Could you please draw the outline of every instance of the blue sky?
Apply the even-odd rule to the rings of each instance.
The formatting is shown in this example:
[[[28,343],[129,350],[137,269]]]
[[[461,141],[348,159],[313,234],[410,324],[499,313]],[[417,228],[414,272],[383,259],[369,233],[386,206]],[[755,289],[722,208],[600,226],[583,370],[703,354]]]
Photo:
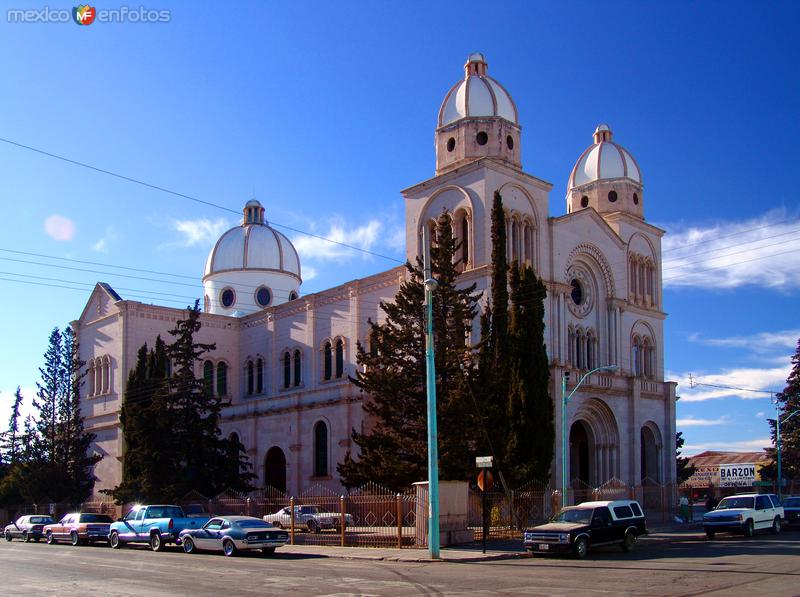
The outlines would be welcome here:
[[[665,363],[669,378],[679,381],[678,423],[691,453],[707,449],[750,449],[766,445],[769,396],[688,386],[688,373],[708,384],[782,390],[800,330],[800,204],[793,178],[800,156],[800,85],[795,27],[800,13],[797,3],[675,2],[454,3],[169,3],[161,0],[143,6],[172,11],[168,24],[7,23],[6,8],[56,8],[56,3],[12,2],[0,13],[0,47],[4,60],[0,105],[0,136],[237,210],[255,193],[271,222],[331,237],[402,260],[403,203],[398,190],[433,176],[433,134],[438,107],[471,51],[485,52],[491,72],[515,97],[523,127],[522,158],[525,171],[552,182],[551,215],[564,214],[567,176],[598,122],[610,122],[617,141],[631,151],[643,169],[647,220],[668,230],[664,243]],[[201,293],[199,280],[207,253],[218,234],[236,223],[237,215],[123,181],[0,142],[0,331],[0,427],[4,427],[12,391],[19,384],[30,397],[50,329],[78,317],[95,280],[109,281],[124,296],[179,307]],[[393,266],[393,261],[345,250],[284,230],[301,250],[305,294]],[[196,277],[198,281],[14,254],[8,249]]]

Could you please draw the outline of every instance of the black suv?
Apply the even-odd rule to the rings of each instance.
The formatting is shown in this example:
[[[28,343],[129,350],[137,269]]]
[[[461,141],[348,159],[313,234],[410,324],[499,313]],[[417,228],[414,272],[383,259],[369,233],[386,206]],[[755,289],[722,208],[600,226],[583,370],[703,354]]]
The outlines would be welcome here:
[[[630,500],[585,502],[575,506],[565,508],[551,519],[548,523],[528,529],[524,532],[524,546],[533,553],[571,553],[578,558],[584,558],[590,548],[607,545],[619,544],[625,552],[632,551],[639,536],[647,534],[645,516],[638,502]]]

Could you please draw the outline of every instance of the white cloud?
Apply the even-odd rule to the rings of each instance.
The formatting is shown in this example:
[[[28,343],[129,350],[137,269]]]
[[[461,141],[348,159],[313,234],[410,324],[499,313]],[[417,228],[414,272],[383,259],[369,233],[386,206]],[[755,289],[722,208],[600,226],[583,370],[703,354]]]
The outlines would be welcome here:
[[[108,253],[108,248],[110,243],[118,239],[118,235],[115,228],[112,226],[108,226],[105,230],[104,235],[91,246],[91,249],[96,252],[103,253]]]
[[[690,335],[689,340],[695,342],[711,346],[726,348],[745,348],[755,353],[780,352],[793,352],[800,337],[800,328],[775,332],[764,332],[747,336],[735,336],[719,338],[704,338],[697,334]]]
[[[682,419],[677,419],[676,422],[677,427],[686,427],[709,426],[717,426],[727,424],[729,421],[729,417],[725,415],[716,419],[700,419],[689,417]]]
[[[372,250],[380,237],[383,230],[383,224],[378,220],[370,220],[367,224],[348,229],[341,221],[336,221],[331,224],[328,232],[320,234],[316,237],[305,235],[300,235],[293,238],[292,242],[302,259],[331,260],[340,260],[344,258],[351,258],[357,255],[367,257],[367,254],[337,243],[349,245],[368,251]],[[333,243],[328,240],[337,241]],[[313,226],[311,231],[315,231]]]
[[[76,226],[72,220],[64,216],[53,214],[45,219],[44,226],[46,233],[55,240],[60,241],[67,241],[72,240],[76,232]]]
[[[682,402],[700,402],[708,400],[735,397],[746,400],[759,399],[769,399],[767,392],[782,390],[791,368],[790,357],[780,358],[784,364],[776,367],[758,368],[747,367],[731,369],[724,369],[715,373],[706,373],[702,372],[692,375],[695,388],[690,380],[689,373],[668,372],[666,377],[677,381],[679,385],[678,393]],[[748,390],[734,389],[730,388],[745,388]]]
[[[317,269],[309,266],[303,265],[301,271],[303,282],[307,282],[317,277],[318,273]]]
[[[182,236],[181,240],[174,243],[169,243],[170,246],[182,246],[186,247],[193,246],[200,244],[214,244],[223,233],[230,227],[228,221],[224,218],[220,218],[213,220],[206,218],[199,218],[194,220],[177,220],[173,222],[174,229]]]
[[[728,289],[749,285],[785,290],[800,287],[800,218],[780,209],[771,211],[760,217],[742,221],[724,222],[705,227],[699,226],[686,228],[676,225],[664,225],[668,232],[663,241],[663,282],[665,287],[701,287],[709,289],[721,288]]]
[[[758,419],[764,419],[765,417],[765,413],[764,411],[760,411],[756,413],[755,417]]]
[[[682,450],[682,456],[691,456],[707,450],[722,451],[745,452],[750,451],[758,451],[772,446],[770,438],[760,438],[748,440],[709,442],[697,444],[685,444]]]

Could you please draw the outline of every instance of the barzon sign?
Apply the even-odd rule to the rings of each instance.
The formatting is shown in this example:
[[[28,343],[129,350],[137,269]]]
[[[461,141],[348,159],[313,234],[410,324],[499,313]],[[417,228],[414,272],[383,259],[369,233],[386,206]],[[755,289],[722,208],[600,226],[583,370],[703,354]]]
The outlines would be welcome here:
[[[756,467],[755,463],[741,464],[720,464],[719,469],[720,487],[731,487],[752,486],[756,479]]]

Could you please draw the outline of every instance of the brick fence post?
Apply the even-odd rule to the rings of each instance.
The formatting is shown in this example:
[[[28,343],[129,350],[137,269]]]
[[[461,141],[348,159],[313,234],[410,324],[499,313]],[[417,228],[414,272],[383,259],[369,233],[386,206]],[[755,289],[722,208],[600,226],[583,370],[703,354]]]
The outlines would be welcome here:
[[[345,499],[343,495],[340,495],[340,535],[341,547],[345,547],[346,535],[346,520],[345,503]]]
[[[290,544],[293,545],[295,544],[295,498],[291,496],[290,501]]]
[[[396,496],[396,505],[397,527],[397,547],[402,548],[403,529],[402,520],[402,510],[401,497],[399,493]]]

